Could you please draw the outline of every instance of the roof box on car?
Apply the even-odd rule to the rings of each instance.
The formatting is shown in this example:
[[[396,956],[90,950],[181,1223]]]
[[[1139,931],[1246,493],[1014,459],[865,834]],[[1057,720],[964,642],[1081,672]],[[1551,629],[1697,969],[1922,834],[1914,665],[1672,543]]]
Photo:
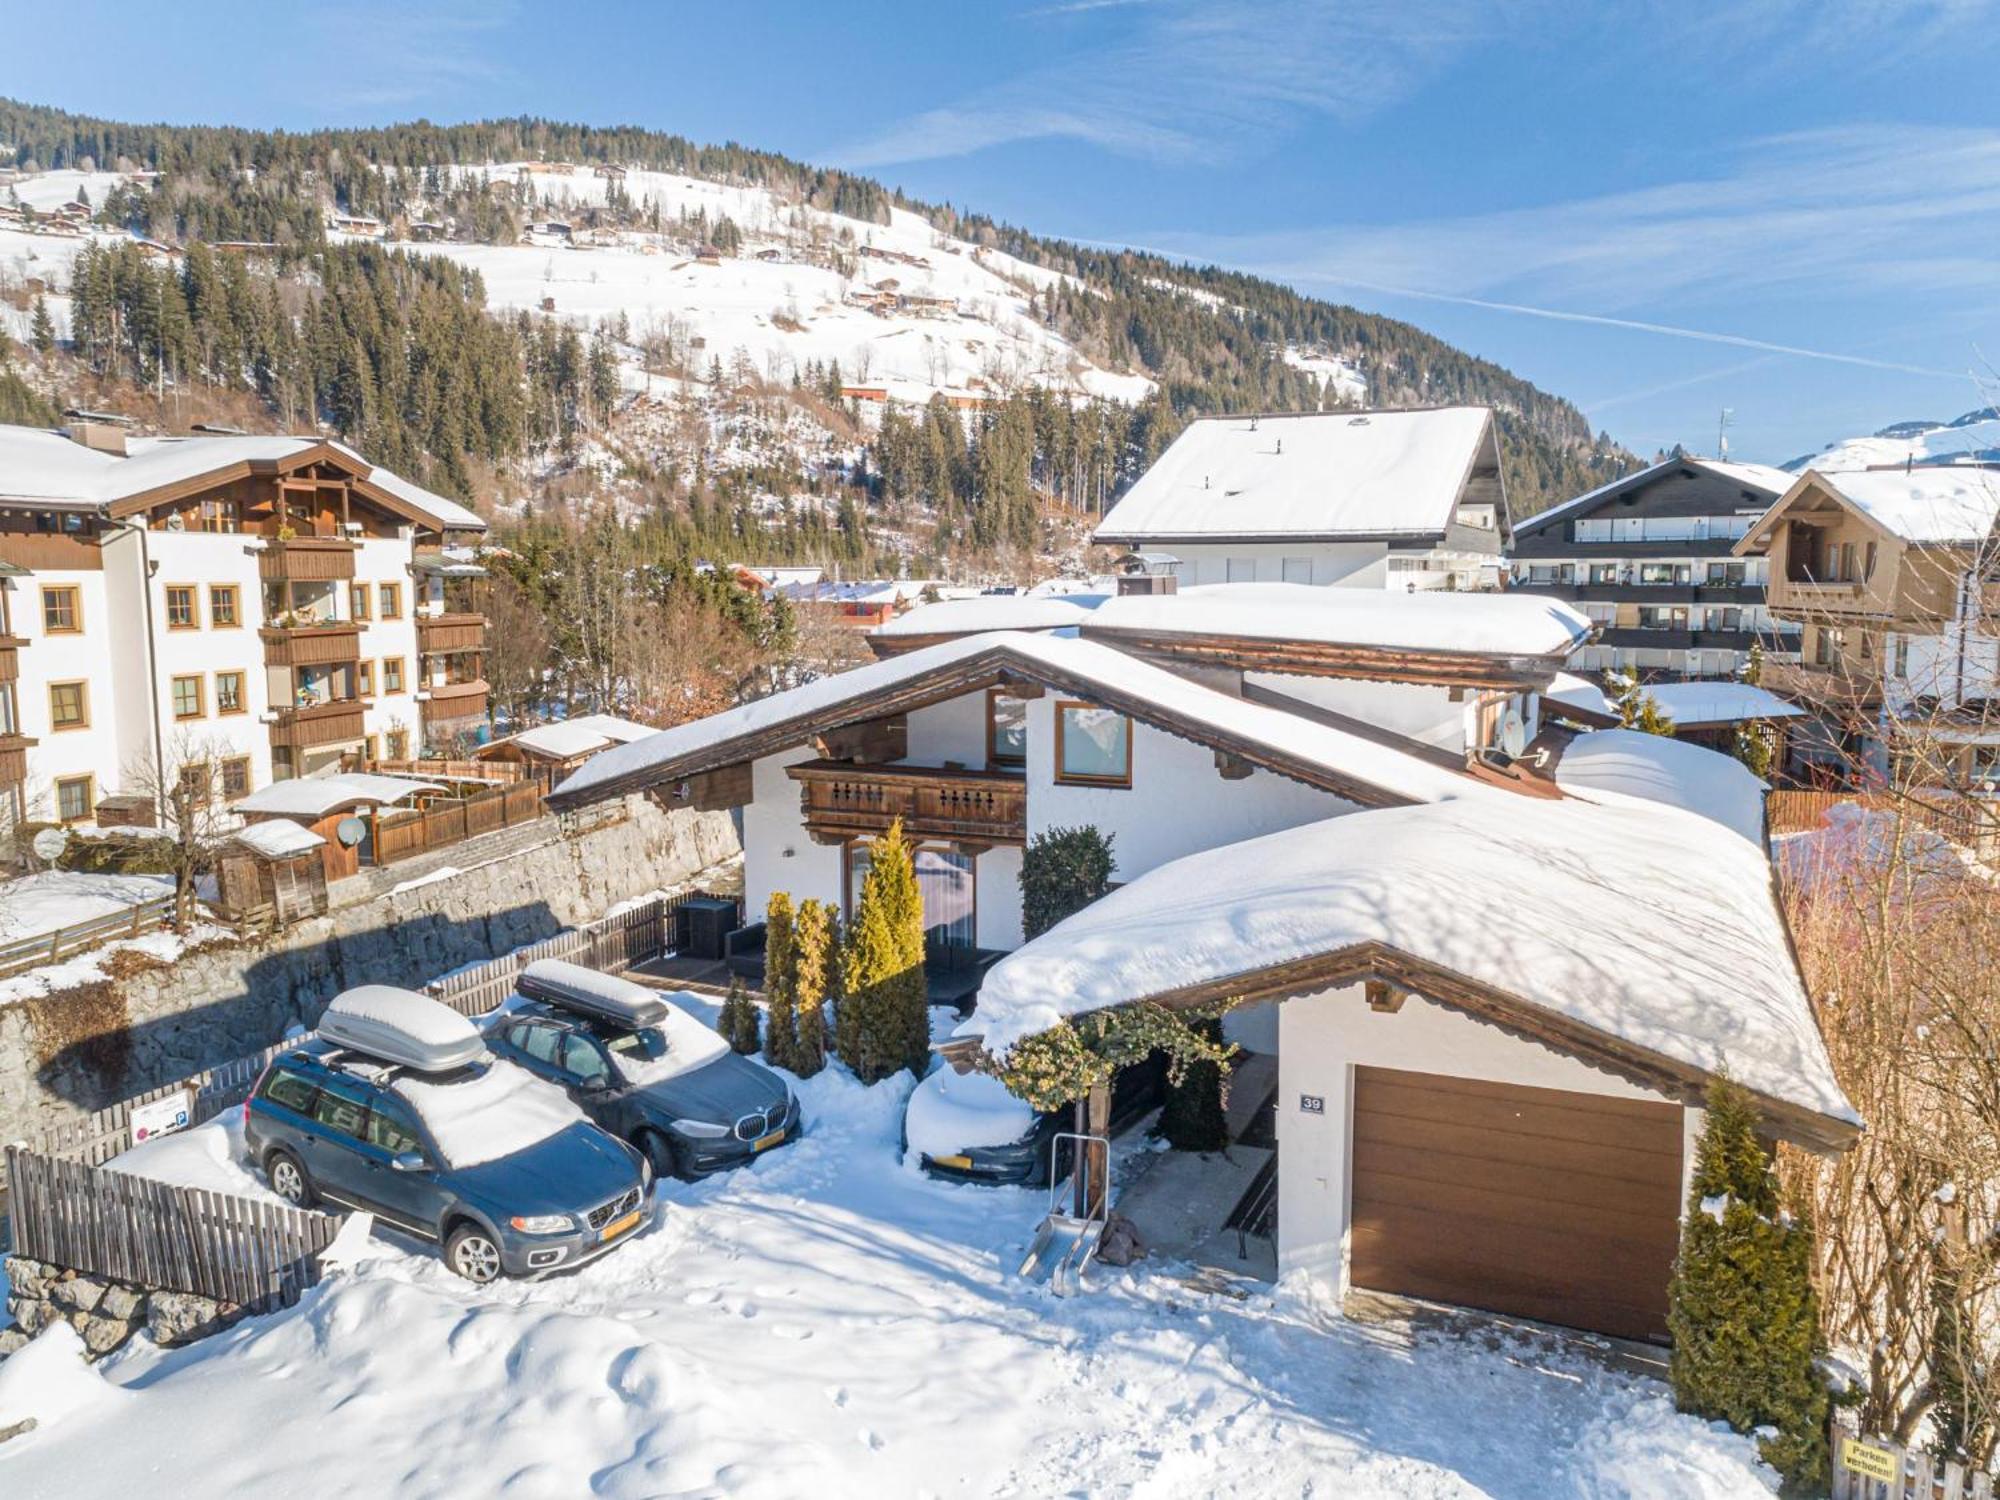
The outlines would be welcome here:
[[[522,996],[613,1024],[637,1028],[658,1025],[671,1011],[658,993],[635,982],[562,960],[544,959],[531,962],[519,975],[515,986]]]
[[[440,1002],[422,994],[388,985],[366,985],[343,992],[331,1003],[319,1021],[318,1035],[338,1046],[423,1072],[445,1072],[479,1060],[487,1054],[483,1037],[471,1021]]]

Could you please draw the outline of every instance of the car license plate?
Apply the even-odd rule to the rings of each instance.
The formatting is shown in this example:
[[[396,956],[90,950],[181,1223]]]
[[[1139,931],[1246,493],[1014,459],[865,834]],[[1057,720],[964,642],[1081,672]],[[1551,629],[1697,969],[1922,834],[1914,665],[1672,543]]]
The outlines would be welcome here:
[[[956,1169],[969,1169],[972,1163],[970,1157],[965,1155],[948,1155],[929,1158],[934,1166]]]
[[[781,1130],[768,1134],[756,1140],[753,1145],[753,1152],[759,1152],[782,1143],[786,1138],[785,1131]]]
[[[600,1232],[600,1240],[609,1240],[637,1226],[642,1218],[640,1211],[635,1211],[605,1226]]]

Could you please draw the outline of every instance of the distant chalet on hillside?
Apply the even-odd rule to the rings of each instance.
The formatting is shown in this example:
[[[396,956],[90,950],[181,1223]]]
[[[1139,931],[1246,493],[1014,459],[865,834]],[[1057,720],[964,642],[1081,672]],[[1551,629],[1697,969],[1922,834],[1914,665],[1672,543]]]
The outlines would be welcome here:
[[[1094,540],[1178,558],[1181,584],[1272,582],[1417,589],[1493,587],[1511,529],[1490,408],[1465,406],[1424,409],[1217,417],[1195,420],[1103,518]]]

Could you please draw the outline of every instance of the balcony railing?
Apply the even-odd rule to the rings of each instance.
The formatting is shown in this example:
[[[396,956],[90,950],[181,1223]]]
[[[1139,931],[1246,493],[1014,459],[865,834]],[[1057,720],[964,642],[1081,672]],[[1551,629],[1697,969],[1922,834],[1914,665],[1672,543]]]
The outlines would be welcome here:
[[[0,683],[13,682],[19,678],[19,649],[28,643],[22,638],[4,635],[0,635]]]
[[[360,739],[363,734],[363,703],[354,699],[343,699],[279,710],[271,727],[271,741],[274,748],[303,749]]]
[[[19,734],[0,734],[0,785],[22,783],[26,778],[26,749],[37,741]]]
[[[1026,841],[1026,782],[1020,774],[893,765],[859,765],[830,761],[813,761],[787,768],[787,774],[801,784],[801,809],[809,831],[817,838],[867,837],[882,833],[899,817],[909,836],[989,844],[1023,845]]]
[[[441,725],[462,723],[486,717],[488,706],[489,685],[483,678],[465,681],[443,682],[421,687],[420,710],[426,727],[434,731]]]
[[[1856,612],[1863,597],[1864,585],[1860,580],[1798,580],[1774,577],[1767,588],[1767,605],[1774,613],[1811,615],[1821,613],[1845,614]]]
[[[265,627],[258,632],[264,644],[266,665],[274,667],[299,667],[351,663],[358,660],[361,625],[353,621],[283,627]]]
[[[1771,659],[1767,657],[1761,668],[1760,686],[1785,697],[1805,700],[1826,707],[1873,707],[1881,702],[1881,682],[1879,676],[1868,677],[1852,674],[1842,668]]]
[[[266,540],[258,555],[260,578],[266,581],[314,582],[351,580],[355,577],[357,544],[344,538],[321,536],[301,536],[282,540],[274,537]]]
[[[435,615],[418,615],[415,620],[419,652],[427,654],[444,654],[485,648],[486,616],[474,613],[448,613]]]

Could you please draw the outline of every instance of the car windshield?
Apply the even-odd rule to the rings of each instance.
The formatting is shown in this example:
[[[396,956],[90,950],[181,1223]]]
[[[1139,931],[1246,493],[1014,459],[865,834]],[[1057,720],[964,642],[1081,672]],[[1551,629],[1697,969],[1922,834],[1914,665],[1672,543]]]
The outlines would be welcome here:
[[[656,1065],[666,1059],[670,1051],[670,1044],[664,1031],[655,1027],[606,1034],[602,1037],[619,1071],[627,1082],[639,1084],[658,1071]]]

